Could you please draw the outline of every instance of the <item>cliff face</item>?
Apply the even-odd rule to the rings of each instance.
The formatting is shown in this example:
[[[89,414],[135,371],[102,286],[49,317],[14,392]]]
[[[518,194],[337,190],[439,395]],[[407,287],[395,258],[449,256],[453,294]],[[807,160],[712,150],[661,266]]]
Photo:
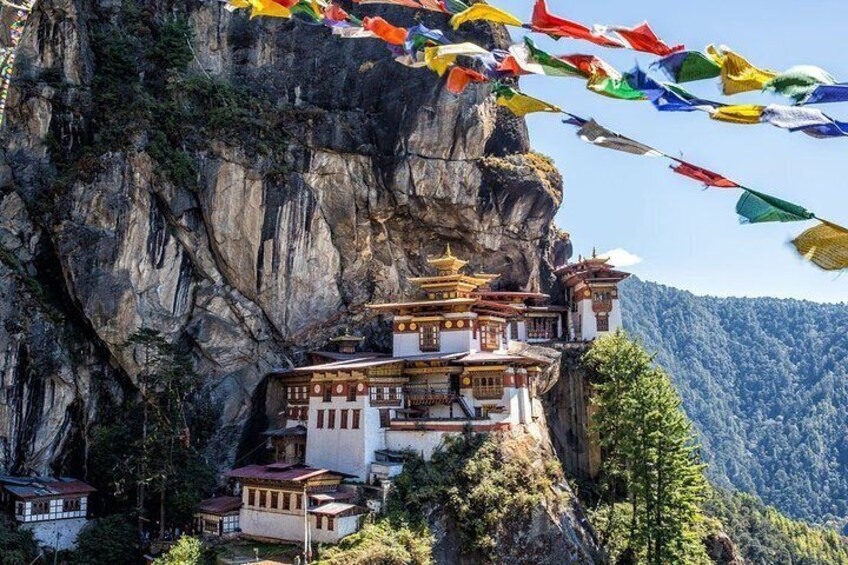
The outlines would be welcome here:
[[[221,431],[222,458],[231,457],[254,408],[255,390],[270,367],[286,365],[348,324],[364,326],[369,337],[378,323],[367,318],[362,305],[404,293],[405,277],[424,273],[426,255],[441,252],[446,241],[476,269],[503,273],[504,288],[545,288],[550,282],[549,260],[566,247],[550,224],[561,199],[561,177],[546,160],[530,153],[525,124],[493,105],[486,87],[472,88],[457,98],[431,72],[397,65],[379,41],[336,39],[321,27],[228,13],[217,0],[45,0],[38,2],[24,33],[4,131],[3,167],[0,171],[0,234],[1,358],[0,434],[4,439],[0,469],[43,472],[84,465],[86,429],[130,391],[138,368],[121,346],[133,331],[146,326],[190,347],[223,409]],[[480,26],[472,38],[492,46],[507,41],[503,29]],[[411,24],[412,11],[394,10],[389,15],[398,24]],[[443,16],[425,16],[426,25],[448,29]]]

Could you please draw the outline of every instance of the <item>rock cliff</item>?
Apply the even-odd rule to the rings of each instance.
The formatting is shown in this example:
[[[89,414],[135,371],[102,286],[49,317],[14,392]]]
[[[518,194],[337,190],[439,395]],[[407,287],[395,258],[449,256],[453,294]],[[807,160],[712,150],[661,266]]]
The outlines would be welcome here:
[[[287,365],[349,323],[364,328],[374,347],[386,346],[371,336],[378,323],[364,313],[365,303],[402,295],[406,276],[424,273],[426,256],[441,251],[446,241],[476,269],[503,273],[503,289],[545,289],[550,283],[550,261],[564,253],[568,242],[551,224],[562,197],[562,178],[548,160],[531,152],[524,123],[496,107],[483,86],[454,97],[431,72],[397,65],[379,41],[335,39],[322,27],[228,13],[217,0],[43,0],[38,2],[24,32],[5,125],[0,186],[0,318],[0,388],[0,468],[20,472],[68,471],[85,466],[86,429],[131,393],[138,368],[122,346],[132,332],[146,326],[192,348],[198,367],[223,407],[220,438],[222,462],[231,459],[253,412],[257,388],[268,368]],[[465,36],[489,45],[503,45],[508,39],[502,28],[481,25]],[[362,8],[362,12],[385,13],[398,24],[412,24],[412,11]],[[447,30],[444,16],[428,15],[423,23]]]

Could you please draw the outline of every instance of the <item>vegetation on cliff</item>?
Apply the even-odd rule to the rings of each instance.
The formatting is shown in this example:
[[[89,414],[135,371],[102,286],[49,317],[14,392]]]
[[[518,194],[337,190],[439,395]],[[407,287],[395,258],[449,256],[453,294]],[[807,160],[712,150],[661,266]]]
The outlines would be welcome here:
[[[532,543],[529,538],[534,515],[541,506],[555,512],[564,506],[563,493],[553,488],[564,479],[557,460],[533,456],[532,436],[514,437],[502,434],[468,434],[448,439],[428,463],[412,454],[392,489],[385,516],[336,548],[325,551],[320,562],[329,564],[374,563],[423,565],[430,563],[435,529],[449,530],[444,534],[453,537],[461,558],[476,563],[541,563],[555,553],[549,546]]]
[[[774,508],[766,506],[754,496],[716,489],[707,500],[704,511],[721,522],[722,528],[733,540],[747,565],[795,564],[800,565],[848,565],[848,543],[833,530],[813,526],[786,517]]]
[[[585,363],[594,376],[596,410],[593,423],[604,453],[599,489],[600,502],[595,513],[596,527],[602,534],[602,540],[612,559],[654,565],[708,563],[703,540],[701,504],[706,485],[697,445],[692,434],[690,424],[680,406],[681,402],[667,375],[653,364],[650,355],[620,331],[596,341],[584,357]]]
[[[844,409],[848,402],[848,306],[768,298],[731,298],[697,297],[691,293],[631,278],[621,288],[626,327],[656,354],[655,361],[670,372],[683,399],[685,410],[699,431],[710,478],[719,485],[758,495],[764,502],[793,517],[840,527],[848,514],[848,412]]]

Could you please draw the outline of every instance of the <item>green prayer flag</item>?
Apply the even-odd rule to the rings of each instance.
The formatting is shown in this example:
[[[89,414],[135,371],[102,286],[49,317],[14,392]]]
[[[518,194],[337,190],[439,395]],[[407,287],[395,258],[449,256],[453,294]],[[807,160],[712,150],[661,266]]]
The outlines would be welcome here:
[[[696,51],[682,51],[669,55],[651,65],[658,67],[675,83],[681,83],[702,80],[720,76],[721,66],[715,61],[702,52]]]
[[[625,100],[646,100],[647,98],[643,92],[632,87],[626,79],[612,77],[599,73],[589,79],[587,86],[588,89],[599,94],[613,98]]]
[[[524,40],[527,51],[526,50],[528,62],[535,62],[540,66],[543,74],[549,76],[573,76],[586,77],[585,73],[580,71],[577,66],[556,57],[538,48],[529,36],[525,36]],[[512,54],[516,57],[516,52]]]
[[[745,189],[736,206],[736,211],[743,219],[743,223],[781,222],[803,221],[811,219],[815,217],[813,213],[798,205],[779,199],[775,197],[748,189]]]

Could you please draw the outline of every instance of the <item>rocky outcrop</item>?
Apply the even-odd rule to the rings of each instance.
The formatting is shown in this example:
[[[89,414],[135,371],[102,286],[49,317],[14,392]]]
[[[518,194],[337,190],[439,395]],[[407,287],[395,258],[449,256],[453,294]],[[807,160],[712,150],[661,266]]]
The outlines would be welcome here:
[[[568,241],[550,224],[562,197],[560,176],[547,160],[531,154],[524,123],[495,106],[484,85],[454,97],[429,71],[398,66],[379,42],[342,40],[304,23],[257,19],[226,11],[218,1],[112,0],[45,0],[38,2],[25,30],[6,123],[2,212],[15,228],[3,237],[0,294],[8,298],[2,311],[3,390],[0,435],[6,439],[0,468],[39,471],[82,464],[84,457],[67,458],[84,447],[87,427],[130,386],[138,370],[122,346],[133,331],[147,326],[188,347],[223,409],[222,433],[234,448],[252,414],[256,388],[269,368],[290,363],[347,324],[375,328],[362,306],[404,293],[406,276],[423,273],[426,256],[441,251],[447,241],[478,270],[503,273],[504,289],[545,289],[550,283],[550,259],[562,256]],[[504,44],[504,30],[481,25],[470,36],[489,45]],[[411,11],[393,10],[392,21],[411,23]],[[444,16],[428,15],[424,23],[446,29]]]
[[[708,555],[712,562],[718,565],[744,565],[745,561],[740,555],[733,541],[724,532],[711,533],[711,534],[705,538],[704,543]]]

